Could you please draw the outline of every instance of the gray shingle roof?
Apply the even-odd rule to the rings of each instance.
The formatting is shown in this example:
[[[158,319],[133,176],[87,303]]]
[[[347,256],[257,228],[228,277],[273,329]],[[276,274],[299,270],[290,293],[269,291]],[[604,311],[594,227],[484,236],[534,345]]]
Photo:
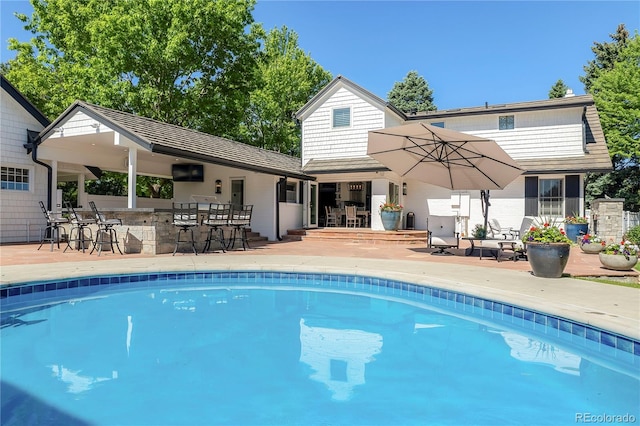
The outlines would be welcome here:
[[[585,119],[586,147],[587,153],[583,156],[576,157],[548,158],[525,160],[518,160],[519,165],[525,170],[525,174],[544,173],[556,173],[610,172],[613,168],[596,107],[592,104],[587,106],[585,110]]]
[[[389,169],[374,159],[368,156],[366,157],[348,158],[324,160],[311,160],[305,164],[303,168],[304,172],[310,174],[348,173],[379,171],[388,171]]]
[[[77,100],[53,123],[41,132],[42,136],[52,131],[61,120],[79,110],[99,121],[106,121],[110,127],[125,135],[130,139],[153,152],[248,170],[264,173],[310,180],[314,179],[302,171],[300,158],[294,157],[276,152],[263,149],[235,141],[128,113],[107,108]]]

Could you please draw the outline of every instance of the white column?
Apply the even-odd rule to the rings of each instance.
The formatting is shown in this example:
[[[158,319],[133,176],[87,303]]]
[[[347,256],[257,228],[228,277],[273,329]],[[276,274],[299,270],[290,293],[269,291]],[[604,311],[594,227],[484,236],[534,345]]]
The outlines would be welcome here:
[[[56,206],[57,196],[56,197],[57,191],[57,187],[58,179],[57,181],[58,167],[58,160],[51,160],[52,175],[52,179],[51,186],[52,190],[51,211],[60,211],[63,206]]]
[[[128,208],[136,208],[136,195],[137,173],[137,149],[130,147],[128,153]]]
[[[388,194],[389,181],[386,179],[373,179],[371,183],[371,230],[384,230],[380,215],[380,205],[384,204],[387,200]]]
[[[77,206],[82,206],[83,209],[88,209],[88,201],[86,197],[85,186],[85,173],[80,173],[77,178],[77,183],[78,187],[77,194]]]

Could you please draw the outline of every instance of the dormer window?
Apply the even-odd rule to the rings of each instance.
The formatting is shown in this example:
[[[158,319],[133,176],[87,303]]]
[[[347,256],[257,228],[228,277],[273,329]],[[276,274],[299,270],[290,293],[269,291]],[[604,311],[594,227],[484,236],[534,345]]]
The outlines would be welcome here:
[[[350,127],[351,123],[351,110],[349,106],[345,108],[339,108],[333,109],[332,126],[333,128]]]
[[[505,130],[514,129],[514,116],[512,115],[505,115],[503,116],[499,116],[499,130]]]

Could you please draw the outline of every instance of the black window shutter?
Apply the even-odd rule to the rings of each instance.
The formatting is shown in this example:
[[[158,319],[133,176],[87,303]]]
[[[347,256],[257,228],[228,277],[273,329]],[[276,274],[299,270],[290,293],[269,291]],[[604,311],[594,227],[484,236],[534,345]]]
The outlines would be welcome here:
[[[538,216],[538,177],[525,177],[525,216]]]
[[[565,216],[576,216],[580,214],[580,175],[567,175],[565,178]]]

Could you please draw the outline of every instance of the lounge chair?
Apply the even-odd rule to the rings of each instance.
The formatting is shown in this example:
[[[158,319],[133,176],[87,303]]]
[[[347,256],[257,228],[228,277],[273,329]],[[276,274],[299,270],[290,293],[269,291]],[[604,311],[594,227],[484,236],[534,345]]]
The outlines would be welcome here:
[[[501,235],[505,239],[509,238],[514,239],[514,235],[511,231],[514,229],[510,227],[506,228],[501,226],[497,219],[490,219],[488,223],[491,237],[496,238]]]
[[[459,233],[455,231],[455,216],[429,216],[427,219],[427,247],[438,249],[431,254],[435,255],[453,255],[448,249],[459,248]]]

